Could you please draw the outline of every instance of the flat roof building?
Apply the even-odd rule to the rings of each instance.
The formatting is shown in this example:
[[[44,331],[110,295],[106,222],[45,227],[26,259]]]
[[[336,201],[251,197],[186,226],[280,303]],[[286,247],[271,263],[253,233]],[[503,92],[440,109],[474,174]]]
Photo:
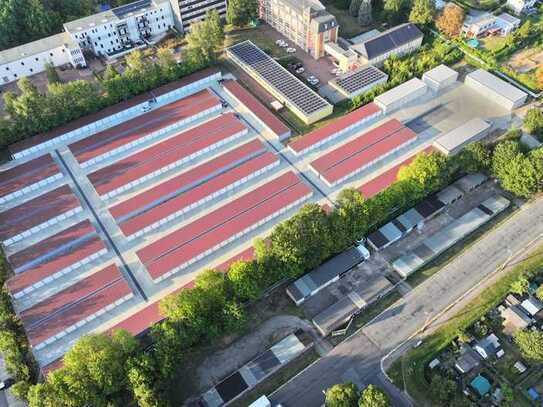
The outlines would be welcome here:
[[[436,92],[441,90],[456,83],[458,76],[458,72],[450,68],[442,64],[432,69],[423,74],[422,79],[432,90]]]
[[[510,111],[515,109],[523,105],[528,97],[527,93],[524,92],[512,85],[483,69],[479,69],[467,75],[465,79],[465,84],[476,91],[480,93],[491,101],[500,105]]]
[[[388,79],[388,75],[372,65],[368,65],[346,73],[337,78],[335,78],[329,81],[329,85],[347,98],[353,98],[369,91],[380,84],[386,83]]]
[[[428,89],[428,87],[425,82],[417,78],[414,78],[391,89],[376,97],[374,101],[386,114],[401,107],[408,103],[413,101],[425,95]]]
[[[440,136],[434,141],[433,146],[447,156],[456,154],[462,150],[466,145],[480,140],[489,134],[492,126],[491,124],[484,120],[479,118],[474,118],[466,123]]]

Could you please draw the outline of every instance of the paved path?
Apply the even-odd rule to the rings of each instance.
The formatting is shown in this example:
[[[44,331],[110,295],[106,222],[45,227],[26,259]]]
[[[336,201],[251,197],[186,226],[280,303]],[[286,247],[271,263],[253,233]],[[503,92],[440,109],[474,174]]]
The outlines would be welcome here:
[[[388,384],[380,371],[380,361],[387,354],[420,330],[428,321],[437,316],[451,304],[506,263],[514,255],[543,236],[543,198],[522,209],[506,222],[483,237],[461,255],[449,263],[437,274],[414,289],[369,323],[364,328],[272,395],[273,402],[280,403],[285,407],[302,406],[320,406],[323,401],[322,391],[332,384],[348,380],[354,381],[361,385],[376,383],[385,386],[390,392],[395,404],[399,406],[411,404],[399,391]]]

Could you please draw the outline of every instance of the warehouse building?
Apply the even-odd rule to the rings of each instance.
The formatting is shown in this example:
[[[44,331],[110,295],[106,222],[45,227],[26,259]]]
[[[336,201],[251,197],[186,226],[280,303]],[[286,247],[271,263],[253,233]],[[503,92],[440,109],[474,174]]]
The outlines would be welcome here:
[[[401,277],[405,279],[424,265],[487,222],[508,207],[510,203],[507,199],[501,196],[495,196],[488,199],[478,206],[454,221],[438,232],[424,240],[420,245],[414,248],[411,252],[404,255],[394,261],[391,265]]]
[[[447,156],[451,156],[456,154],[462,150],[466,145],[480,140],[489,134],[492,127],[491,124],[479,118],[474,118],[466,123],[440,136],[434,141],[433,146]]]
[[[452,85],[457,82],[458,76],[458,72],[442,64],[424,73],[422,77],[423,82],[432,90],[435,92],[437,92],[448,87]]]
[[[312,321],[315,326],[322,335],[326,336],[346,323],[355,315],[359,314],[369,305],[381,298],[394,288],[393,284],[379,273],[374,273],[365,277],[353,290],[349,292],[343,297],[333,304],[325,309],[314,317]]]
[[[229,47],[226,51],[228,57],[248,74],[257,82],[295,114],[306,124],[311,124],[330,115],[333,111],[333,106],[293,75],[276,61],[248,40]]]
[[[291,40],[303,50],[308,53],[314,58],[317,59],[325,55],[325,43],[337,43],[339,25],[335,17],[327,11],[325,7],[317,0],[259,0],[259,13],[260,17],[279,32]]]
[[[287,287],[286,292],[297,305],[302,304],[305,300],[339,279],[344,274],[369,257],[369,253],[365,247],[361,245],[352,248],[336,256],[309,273],[305,275]]]
[[[354,45],[349,47],[359,55],[359,60],[361,64],[369,64],[379,66],[383,64],[386,59],[392,55],[402,56],[411,53],[420,48],[424,35],[413,23],[406,23],[397,26]]]
[[[489,99],[489,100],[494,102],[511,111],[523,105],[526,100],[528,95],[524,92],[503,80],[483,69],[479,69],[467,75],[465,79],[465,84]]]
[[[428,89],[428,87],[425,82],[417,78],[414,78],[402,84],[401,84],[378,96],[373,101],[382,109],[384,113],[389,113],[400,108],[413,101],[425,95]]]
[[[346,73],[337,78],[332,79],[328,82],[330,86],[336,90],[345,97],[350,99],[367,92],[379,85],[387,82],[389,76],[371,64]]]

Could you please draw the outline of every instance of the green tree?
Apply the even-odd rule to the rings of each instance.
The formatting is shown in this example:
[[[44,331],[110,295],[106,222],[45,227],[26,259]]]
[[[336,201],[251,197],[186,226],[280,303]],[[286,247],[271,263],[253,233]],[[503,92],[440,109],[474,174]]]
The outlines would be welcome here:
[[[390,407],[390,402],[387,396],[381,389],[371,384],[362,390],[358,404],[358,407]]]
[[[531,160],[522,153],[519,142],[510,140],[499,143],[495,148],[492,159],[492,172],[500,182],[502,188],[511,192],[518,196],[527,198],[537,191],[540,174],[537,174],[537,168]]]
[[[401,168],[398,174],[398,180],[409,181],[413,182],[417,187],[421,194],[425,191],[436,191],[438,190],[448,183],[447,159],[442,155],[436,152],[426,153],[423,152],[417,155],[417,157],[408,165]]]
[[[503,402],[504,402],[506,406],[514,406],[511,404],[514,400],[514,393],[512,388],[508,385],[504,383],[503,382],[500,386],[502,391],[503,398]]]
[[[227,277],[232,287],[235,294],[240,300],[244,301],[257,299],[261,294],[263,283],[261,264],[256,261],[246,261],[240,260],[231,265],[227,274]]]
[[[386,19],[391,23],[396,23],[400,21],[402,17],[402,10],[405,5],[404,0],[384,0],[383,10],[386,16]]]
[[[187,56],[195,65],[204,65],[215,60],[216,56],[215,52],[222,43],[224,32],[217,12],[215,10],[212,12],[208,12],[206,19],[192,24],[190,32],[186,37],[187,45]]]
[[[364,0],[351,0],[349,8],[349,14],[354,17],[357,17],[359,13],[360,7],[363,1]]]
[[[49,84],[59,83],[61,82],[58,73],[55,68],[51,63],[46,63],[45,66],[45,70],[47,78]]]
[[[330,221],[332,225],[331,229],[333,234],[332,242],[334,246],[334,251],[338,252],[345,249],[356,240],[362,238],[368,230],[370,221],[369,217],[368,208],[362,195],[358,190],[352,188],[348,188],[341,191],[336,199],[337,207],[332,213],[330,217]]]
[[[413,0],[409,17],[409,21],[416,24],[425,25],[429,24],[433,21],[435,14],[435,2],[432,0]]]
[[[535,293],[535,296],[541,301],[543,301],[543,284],[541,284],[537,289]]]
[[[229,0],[226,15],[226,19],[227,23],[233,25],[237,26],[241,26],[246,25],[258,17],[258,0]]]
[[[131,357],[127,363],[128,367],[127,374],[129,386],[136,401],[139,407],[159,407],[167,405],[161,398],[155,387],[157,367],[154,359],[148,354],[143,354],[135,357]]]
[[[514,33],[515,38],[518,40],[522,41],[529,37],[532,31],[533,25],[532,27],[532,23],[528,18]]]
[[[359,391],[356,385],[352,383],[346,383],[344,384],[337,384],[332,386],[326,390],[325,395],[325,407],[356,407],[358,404],[358,395]]]
[[[519,279],[515,281],[511,284],[510,291],[513,293],[521,296],[527,293],[529,289],[529,281],[525,278],[519,278]]]
[[[491,151],[483,144],[479,142],[475,142],[468,145],[459,153],[455,159],[460,169],[468,173],[473,173],[490,170],[491,165]]]
[[[331,254],[331,247],[329,221],[327,216],[323,209],[317,204],[306,204],[298,213],[289,219],[275,226],[270,237],[271,247],[271,251],[282,263],[286,268],[287,274],[283,277],[295,277],[318,266],[321,262]]]
[[[533,361],[539,363],[543,362],[543,332],[539,331],[523,330],[517,330],[514,335],[514,341],[517,345],[522,353],[524,357]]]
[[[456,384],[453,380],[444,377],[437,373],[432,376],[431,382],[431,386],[429,387],[429,391],[434,398],[442,402],[442,403],[446,403],[453,399],[458,386]]]
[[[539,108],[532,108],[526,112],[523,124],[527,132],[536,136],[539,138],[543,138],[543,110]]]

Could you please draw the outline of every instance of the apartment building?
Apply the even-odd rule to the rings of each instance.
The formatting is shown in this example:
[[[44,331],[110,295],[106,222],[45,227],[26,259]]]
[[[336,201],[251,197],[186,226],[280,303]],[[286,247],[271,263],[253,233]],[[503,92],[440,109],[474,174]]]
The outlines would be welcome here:
[[[260,17],[274,28],[316,59],[325,55],[325,44],[330,42],[334,43],[337,42],[338,32],[338,24],[336,18],[326,11],[325,7],[317,0],[259,0],[259,13]]]
[[[137,47],[143,47],[149,42],[158,38],[174,26],[174,18],[169,0],[139,0],[139,1],[66,23],[64,28],[74,41],[78,43],[81,49],[91,52],[96,55],[106,57],[116,57]]]
[[[43,72],[47,64],[51,64],[56,67],[70,64],[75,67],[82,67],[86,66],[86,60],[77,42],[73,41],[68,33],[64,32],[0,52],[0,84],[6,84],[37,73]]]
[[[227,0],[170,0],[172,9],[174,15],[175,25],[178,30],[182,32],[189,30],[192,23],[200,21],[204,19],[208,11],[217,10],[220,16],[224,18],[226,13],[227,5]]]

